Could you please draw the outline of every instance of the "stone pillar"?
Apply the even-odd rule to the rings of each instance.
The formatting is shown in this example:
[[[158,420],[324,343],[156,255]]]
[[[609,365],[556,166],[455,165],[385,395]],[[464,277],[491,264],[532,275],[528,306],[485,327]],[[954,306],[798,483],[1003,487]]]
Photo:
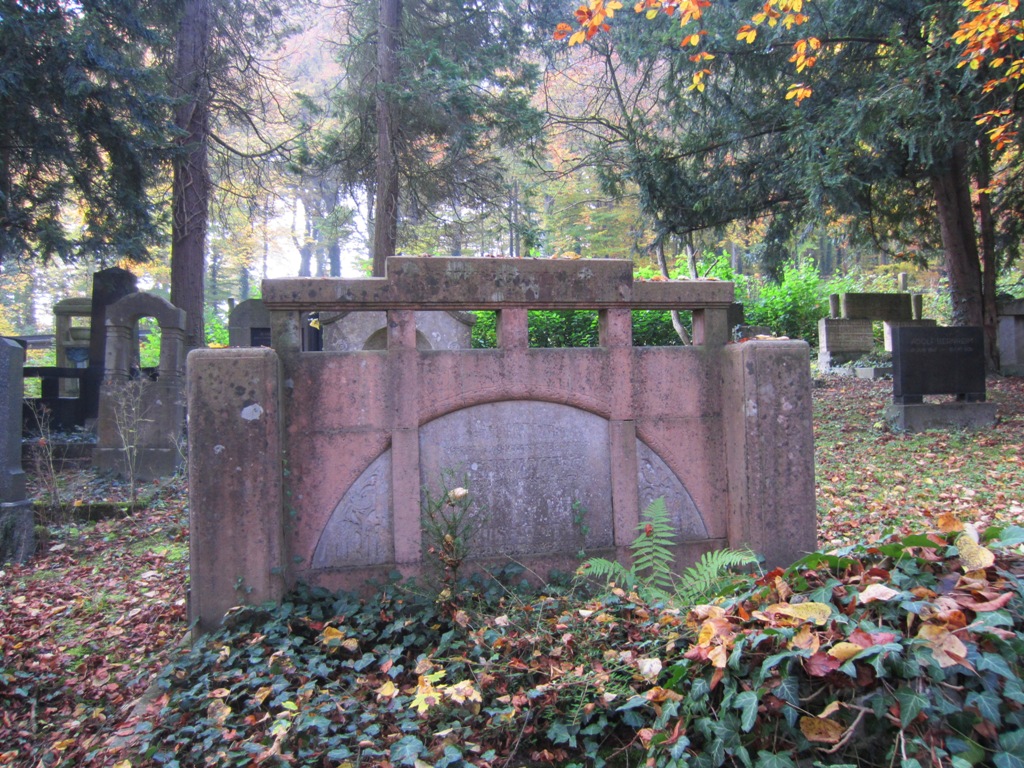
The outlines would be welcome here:
[[[841,317],[841,307],[839,294],[829,294],[829,318],[837,319]]]
[[[422,554],[421,505],[421,490],[418,410],[419,406],[418,363],[415,316],[413,310],[387,310],[389,376],[387,384],[391,413],[393,526],[395,560],[400,565],[419,563]]]
[[[633,397],[624,395],[613,399],[608,429],[614,541],[619,557],[628,557],[630,543],[635,539],[640,511],[640,503],[637,483],[638,465],[636,427]],[[633,384],[632,314],[630,308],[617,308],[599,311],[600,346],[609,350],[611,370],[611,386],[616,393],[631,393]]]
[[[816,515],[809,346],[803,341],[752,341],[725,349],[723,408],[729,483],[728,540],[731,547],[747,546],[764,556],[767,567],[785,566],[816,549]]]
[[[190,593],[189,618],[201,633],[215,628],[230,607],[279,600],[285,590],[287,562],[283,544],[284,497],[280,411],[281,375],[278,355],[269,348],[194,350],[188,356],[189,499],[190,511]]]
[[[17,342],[0,337],[0,438],[0,565],[9,561],[20,563],[26,562],[34,550],[33,512],[31,501],[26,499],[25,478],[21,462],[21,451],[24,350]]]

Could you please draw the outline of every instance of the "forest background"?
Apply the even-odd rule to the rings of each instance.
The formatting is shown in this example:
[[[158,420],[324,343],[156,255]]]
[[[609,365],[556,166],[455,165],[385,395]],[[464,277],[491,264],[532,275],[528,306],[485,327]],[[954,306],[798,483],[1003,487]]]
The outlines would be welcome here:
[[[893,274],[904,270],[930,299],[927,314],[953,324],[983,324],[994,338],[996,295],[1024,296],[1018,259],[1024,189],[1018,130],[1022,39],[1018,2],[900,0],[894,3],[781,0],[723,3],[645,0],[632,9],[594,0],[574,10],[563,0],[380,0],[376,3],[251,0],[155,0],[149,3],[2,0],[0,33],[0,259],[1,333],[49,331],[54,300],[88,293],[91,270],[117,263],[139,272],[143,288],[166,296],[189,313],[191,346],[224,340],[228,301],[258,296],[260,278],[277,274],[340,275],[344,267],[381,274],[389,254],[634,259],[642,276],[711,276],[736,280],[752,320],[811,341],[831,290],[895,289]],[[558,40],[577,28],[572,48]]]

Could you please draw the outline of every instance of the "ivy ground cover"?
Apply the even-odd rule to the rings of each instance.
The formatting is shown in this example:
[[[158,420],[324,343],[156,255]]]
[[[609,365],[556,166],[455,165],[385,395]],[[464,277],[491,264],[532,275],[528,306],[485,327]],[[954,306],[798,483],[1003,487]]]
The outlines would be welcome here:
[[[303,591],[275,611],[241,611],[189,653],[174,644],[185,633],[185,512],[182,496],[173,494],[129,520],[59,528],[28,567],[4,567],[0,582],[0,764],[23,766],[294,765],[322,766],[741,765],[775,768],[820,764],[925,766],[1024,765],[1024,697],[1019,680],[1023,602],[1019,572],[1024,391],[1019,380],[990,381],[991,398],[1000,404],[1001,423],[990,432],[893,436],[879,420],[888,385],[835,379],[815,389],[821,555],[811,556],[798,569],[743,577],[721,601],[699,606],[646,602],[616,586],[587,591],[567,581],[539,593],[520,589],[516,572],[469,584],[439,604],[426,585],[390,584],[367,600]]]

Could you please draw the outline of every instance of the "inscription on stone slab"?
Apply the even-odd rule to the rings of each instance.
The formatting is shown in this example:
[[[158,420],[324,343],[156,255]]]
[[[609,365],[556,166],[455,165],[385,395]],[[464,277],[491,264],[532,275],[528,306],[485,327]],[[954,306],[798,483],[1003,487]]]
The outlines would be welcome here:
[[[893,331],[893,396],[896,403],[920,402],[923,395],[955,394],[967,400],[983,401],[985,397],[985,366],[983,333],[980,327],[899,327]]]
[[[607,421],[594,414],[565,405],[532,401],[510,401],[473,406],[436,419],[420,428],[421,483],[436,493],[442,472],[452,471],[460,483],[464,477],[472,496],[476,531],[471,542],[471,551],[479,556],[555,553],[613,546],[611,489]],[[574,506],[585,510],[586,536],[573,524]]]
[[[374,565],[393,562],[391,470],[391,451],[387,450],[374,460],[345,494],[333,512],[322,534],[314,554],[312,567],[319,568]]]
[[[472,496],[470,549],[472,557],[571,554],[583,549],[611,548],[614,544],[608,420],[589,412],[565,405],[534,401],[509,401],[473,406],[441,417],[419,428],[421,483],[436,497],[440,495],[440,481],[444,473],[453,473],[456,484],[466,484]],[[392,455],[389,448],[364,471],[335,508],[315,550],[313,568],[335,568],[380,564],[393,561],[392,497],[391,490]],[[647,444],[637,439],[638,487],[641,509],[662,496],[681,541],[703,540],[708,536],[704,521],[682,482]],[[586,534],[576,520],[581,512]]]

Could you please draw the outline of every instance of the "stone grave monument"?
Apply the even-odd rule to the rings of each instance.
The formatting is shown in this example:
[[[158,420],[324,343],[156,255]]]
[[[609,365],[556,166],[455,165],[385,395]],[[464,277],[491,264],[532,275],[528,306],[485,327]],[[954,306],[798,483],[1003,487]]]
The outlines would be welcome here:
[[[629,260],[447,259],[389,258],[386,277],[351,279],[280,279],[263,281],[263,302],[270,313],[273,348],[194,350],[188,359],[191,617],[200,630],[211,629],[233,605],[277,600],[299,580],[329,588],[358,588],[397,569],[408,576],[422,573],[430,556],[422,515],[424,487],[436,492],[446,471],[467,484],[473,500],[469,568],[495,567],[514,559],[538,574],[575,568],[578,550],[626,559],[644,507],[664,497],[677,535],[676,562],[683,568],[712,548],[750,545],[771,566],[786,564],[816,547],[809,347],[804,341],[755,341],[728,345],[733,285],[718,281],[634,282]],[[376,348],[313,352],[302,344],[306,317],[365,311],[385,313],[384,339]],[[530,308],[597,310],[600,330],[598,348],[532,349],[528,345],[527,312]],[[475,310],[497,311],[497,349],[424,348],[419,314]],[[694,346],[633,347],[632,309],[692,310]],[[581,509],[587,529],[573,522]]]
[[[151,479],[173,475],[183,461],[181,442],[184,425],[184,378],[186,313],[158,296],[145,293],[134,293],[123,298],[106,309],[106,371],[101,390],[94,465],[140,479]],[[160,362],[155,379],[151,380],[137,368],[138,322],[143,316],[157,319],[161,335]]]
[[[263,303],[260,299],[248,299],[238,303],[230,310],[228,325],[230,347],[267,347],[271,346],[270,316]]]
[[[829,317],[819,320],[819,348],[818,359],[819,367],[824,371],[858,360],[874,351],[873,323],[879,321],[883,322],[884,349],[892,353],[892,333],[898,327],[935,327],[936,320],[922,319],[923,302],[921,294],[897,293],[855,293],[833,294],[829,297],[830,308]],[[881,372],[872,368],[869,378],[876,378]]]
[[[24,348],[10,339],[0,338],[0,428],[2,436],[0,440],[0,565],[9,562],[23,563],[32,555],[34,548],[33,508],[26,496],[25,477],[22,466],[22,417]]]
[[[999,303],[997,311],[998,324],[997,329],[997,339],[1000,362],[1000,371],[1005,375],[1024,376],[1024,298]]]
[[[916,432],[931,429],[964,428],[984,428],[995,424],[996,406],[986,402],[986,386],[983,330],[977,327],[904,327],[893,330],[893,403],[886,408],[885,415],[892,427],[899,431]],[[925,396],[954,395],[953,401],[925,403]]]

